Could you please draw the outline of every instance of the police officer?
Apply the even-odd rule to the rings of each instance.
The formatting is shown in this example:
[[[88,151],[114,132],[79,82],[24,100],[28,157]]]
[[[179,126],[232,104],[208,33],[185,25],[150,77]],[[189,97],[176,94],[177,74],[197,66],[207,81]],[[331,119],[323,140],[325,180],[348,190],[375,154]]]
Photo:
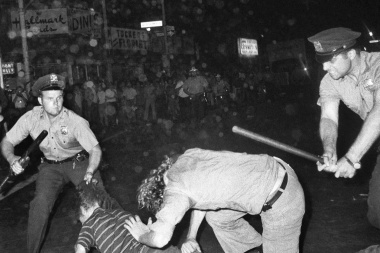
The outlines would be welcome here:
[[[14,155],[14,147],[29,135],[34,139],[44,130],[48,131],[48,136],[40,143],[40,148],[44,155],[40,166],[36,184],[35,196],[30,205],[27,236],[27,245],[29,253],[35,253],[40,251],[41,246],[46,230],[50,213],[58,196],[65,184],[71,181],[74,185],[78,185],[83,180],[90,182],[93,178],[98,180],[101,186],[103,187],[99,173],[97,169],[101,159],[102,152],[98,142],[87,121],[70,110],[63,107],[63,99],[65,84],[65,78],[59,75],[53,74],[49,74],[38,79],[34,84],[32,88],[33,93],[38,95],[38,100],[41,106],[37,106],[20,117],[20,118],[3,139],[1,143],[1,150],[3,155],[11,166],[12,171],[16,174],[20,174],[24,170],[19,162],[20,156]]]
[[[364,155],[379,136],[380,130],[380,52],[370,53],[358,50],[357,39],[361,34],[350,29],[339,27],[326,30],[308,38],[315,48],[317,61],[323,64],[323,69],[327,72],[320,83],[318,104],[321,108],[320,129],[320,135],[323,145],[324,152],[323,154],[324,164],[317,163],[319,171],[323,170],[335,173],[336,177],[352,178],[361,166],[360,161]],[[337,147],[339,108],[340,100],[363,119],[363,124],[357,137],[345,155],[339,158],[337,156]],[[373,226],[380,228],[380,166],[379,161],[375,167],[369,185],[368,208],[367,218]]]
[[[193,119],[201,120],[204,116],[204,98],[205,92],[208,86],[208,82],[204,77],[200,75],[199,70],[194,67],[192,67],[189,72],[189,76],[185,81],[183,85],[183,90],[190,98],[190,103],[192,112],[191,115]]]

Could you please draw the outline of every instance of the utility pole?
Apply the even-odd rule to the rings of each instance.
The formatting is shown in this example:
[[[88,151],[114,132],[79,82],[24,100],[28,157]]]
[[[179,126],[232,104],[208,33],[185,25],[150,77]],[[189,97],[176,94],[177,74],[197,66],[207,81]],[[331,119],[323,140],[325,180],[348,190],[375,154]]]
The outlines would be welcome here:
[[[106,10],[105,0],[101,0],[102,5],[103,19],[103,25],[105,42],[103,48],[104,55],[106,63],[106,72],[107,80],[108,82],[112,82],[112,66],[108,56],[109,56],[110,45],[108,35],[108,24]]]
[[[162,6],[162,12],[163,24],[164,40],[165,50],[164,59],[163,59],[165,64],[167,63],[167,67],[166,65],[170,75],[170,61],[168,49],[167,33],[166,24],[165,7],[165,5],[164,0],[161,0]],[[165,65],[163,66],[165,67]]]
[[[0,50],[0,88],[3,89],[5,88],[2,70],[2,60],[1,47]]]
[[[29,87],[24,87],[28,89],[30,88],[30,78],[29,60],[28,51],[27,38],[25,26],[25,17],[23,0],[18,0],[19,10],[20,19],[21,37],[22,41],[23,57],[24,61],[25,81],[25,85]]]

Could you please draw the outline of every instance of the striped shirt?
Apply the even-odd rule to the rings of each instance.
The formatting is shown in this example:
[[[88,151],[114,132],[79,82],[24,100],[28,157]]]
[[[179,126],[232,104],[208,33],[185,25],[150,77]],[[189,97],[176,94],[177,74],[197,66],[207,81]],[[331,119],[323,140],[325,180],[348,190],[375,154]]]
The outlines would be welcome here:
[[[83,246],[88,252],[91,247],[95,247],[102,253],[141,253],[145,253],[148,249],[148,247],[136,241],[126,228],[124,228],[124,221],[132,215],[124,210],[105,210],[101,208],[97,208],[88,220],[83,225],[78,238],[77,243]]]

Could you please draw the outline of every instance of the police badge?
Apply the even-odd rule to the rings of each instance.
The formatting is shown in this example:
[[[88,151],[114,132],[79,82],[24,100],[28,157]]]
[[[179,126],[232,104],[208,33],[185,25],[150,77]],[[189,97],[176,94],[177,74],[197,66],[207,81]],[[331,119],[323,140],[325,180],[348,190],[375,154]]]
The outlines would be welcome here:
[[[67,135],[68,134],[68,130],[67,126],[61,126],[61,131],[62,135]]]

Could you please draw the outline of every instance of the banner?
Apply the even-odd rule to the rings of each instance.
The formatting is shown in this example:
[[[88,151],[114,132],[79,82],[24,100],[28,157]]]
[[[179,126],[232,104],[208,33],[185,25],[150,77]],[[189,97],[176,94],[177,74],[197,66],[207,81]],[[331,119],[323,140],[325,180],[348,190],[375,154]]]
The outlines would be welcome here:
[[[73,33],[78,34],[82,34],[91,35],[95,38],[100,38],[102,30],[101,31],[102,18],[100,13],[87,11],[79,9],[69,9],[70,17],[70,31]]]
[[[112,49],[131,50],[148,50],[149,42],[149,40],[148,35],[146,30],[135,30],[131,29],[121,28],[110,27],[108,30],[108,36],[110,44]]]
[[[253,57],[258,55],[258,51],[257,40],[254,39],[238,38],[238,53],[240,57]]]
[[[278,42],[274,44],[267,45],[267,50],[269,62],[272,63],[276,61],[295,58],[295,59],[299,59],[301,58],[305,63],[306,61],[305,44],[303,39],[295,39],[297,40],[293,40],[285,42]]]
[[[68,21],[67,12],[66,8],[62,8],[58,9],[54,9],[32,10],[27,10],[25,13],[25,28],[27,33],[31,32],[35,35],[45,35],[60,34],[64,34],[68,33]],[[18,11],[11,11],[11,20],[12,30],[16,32],[19,36],[21,29],[20,20],[20,16]]]

